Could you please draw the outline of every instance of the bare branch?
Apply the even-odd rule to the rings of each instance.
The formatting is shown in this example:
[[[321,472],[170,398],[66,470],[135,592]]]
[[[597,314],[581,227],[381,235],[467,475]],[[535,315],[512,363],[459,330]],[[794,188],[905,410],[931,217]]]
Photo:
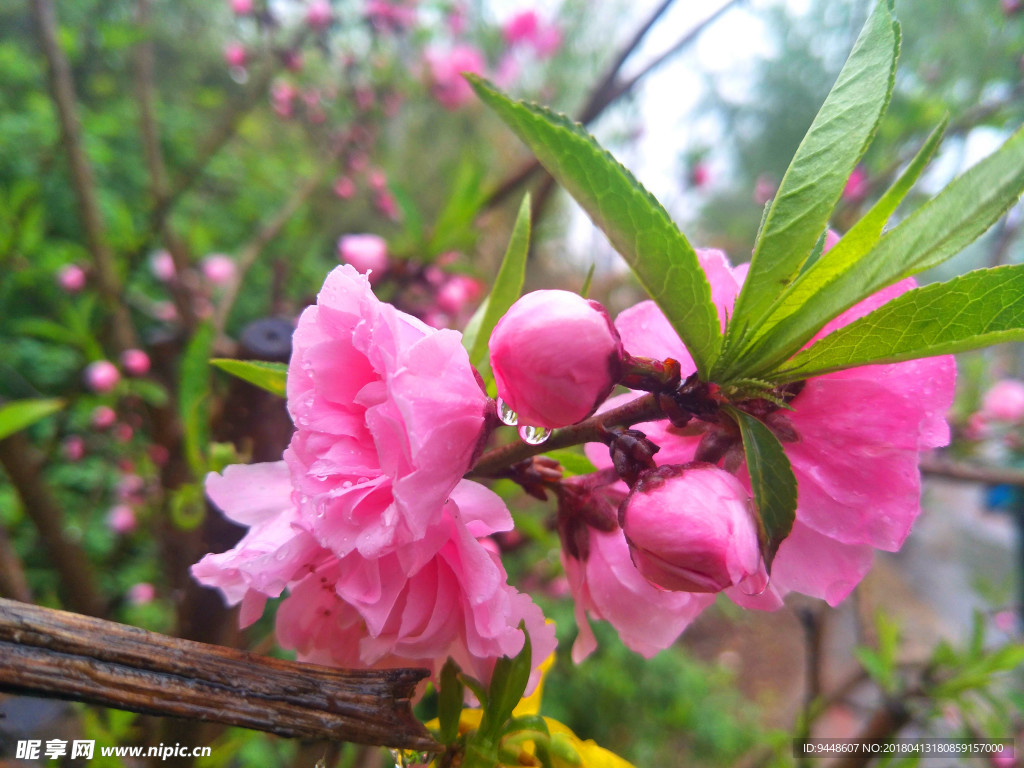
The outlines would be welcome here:
[[[174,638],[115,623],[0,599],[0,689],[12,692],[75,700],[144,713],[245,727],[289,737],[302,737],[421,750],[436,750],[440,748],[411,712],[411,698],[418,682],[427,676],[427,670],[405,669],[362,671],[342,670],[260,656],[241,651]]]
[[[72,184],[88,246],[96,271],[98,288],[107,306],[114,315],[112,338],[119,351],[136,346],[135,335],[127,307],[121,297],[121,286],[113,254],[108,245],[99,205],[94,176],[85,153],[70,67],[57,40],[58,25],[52,0],[31,0],[30,6],[36,27],[40,46],[48,65],[48,76],[51,98],[55,106],[61,128],[62,140],[71,172]]]
[[[926,455],[921,457],[920,467],[923,474],[959,481],[993,484],[1004,484],[1024,486],[1024,470],[998,467],[987,467],[960,461],[953,460],[935,455]]]

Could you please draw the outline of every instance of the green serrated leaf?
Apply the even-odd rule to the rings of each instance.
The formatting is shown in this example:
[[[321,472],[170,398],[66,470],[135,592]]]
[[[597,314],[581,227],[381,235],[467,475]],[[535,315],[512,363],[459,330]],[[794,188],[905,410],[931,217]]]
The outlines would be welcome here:
[[[3,439],[61,410],[65,405],[65,401],[60,399],[29,399],[7,402],[0,406],[0,439]]]
[[[869,364],[892,363],[925,357],[955,353],[1003,342],[1024,340],[1024,264],[972,271],[949,281],[910,290],[867,315],[835,331],[795,356],[774,380],[793,381],[830,372]]]
[[[771,306],[797,277],[823,231],[849,177],[874,135],[891,96],[900,42],[900,29],[892,11],[892,0],[878,0],[837,80],[800,145],[782,181],[766,218],[754,251],[748,276],[737,299],[733,313],[734,328],[754,328],[766,317]]]
[[[825,282],[817,271],[829,269],[831,252],[806,274],[804,279],[813,280],[818,293],[829,297],[827,302],[806,302],[773,328],[762,344],[782,348],[763,355],[763,359],[779,360],[799,349],[830,320],[866,297],[899,280],[938,265],[955,255],[985,232],[1019,197],[1024,188],[1024,131],[1022,127],[1002,147],[952,182],[933,199],[885,234],[870,251]],[[759,370],[756,365],[750,374],[763,374],[769,367]],[[785,345],[775,339],[787,340]]]
[[[179,414],[184,430],[184,450],[190,467],[195,477],[203,477],[207,470],[207,451],[210,443],[209,430],[208,405],[210,390],[208,359],[213,342],[214,334],[212,326],[207,323],[198,328],[189,343],[181,359],[178,403]]]
[[[789,535],[794,521],[797,504],[797,484],[790,463],[778,438],[758,419],[743,411],[729,407],[728,411],[740,427],[745,456],[762,536],[762,550],[766,568],[770,571],[772,562],[783,540]]]
[[[531,235],[531,197],[527,193],[522,201],[508,246],[491,290],[467,325],[463,337],[463,343],[468,350],[471,364],[478,367],[487,360],[490,335],[497,323],[520,296],[523,285]]]
[[[906,169],[867,213],[846,233],[821,262],[812,258],[805,271],[776,302],[765,321],[752,331],[746,344],[732,360],[738,360],[735,367],[750,370],[763,369],[765,365],[777,364],[798,350],[808,340],[800,335],[791,337],[783,333],[773,333],[773,329],[805,305],[813,303],[821,305],[820,317],[827,315],[834,302],[831,292],[823,289],[837,276],[850,269],[874,247],[881,237],[883,228],[927,166],[941,142],[948,120],[944,120],[929,136]]]
[[[460,719],[463,706],[464,694],[464,687],[459,678],[459,667],[450,657],[442,667],[438,703],[438,713],[440,728],[440,741],[444,744],[452,744],[458,736]]]
[[[706,376],[721,347],[721,324],[711,298],[710,287],[692,247],[657,200],[580,125],[559,114],[530,103],[511,100],[482,78],[465,75],[477,94],[530,148],[542,164],[577,201],[630,265],[642,286],[654,300],[683,340],[702,376]]]
[[[215,358],[208,360],[210,364],[232,375],[280,397],[286,397],[286,382],[288,367],[286,363]]]

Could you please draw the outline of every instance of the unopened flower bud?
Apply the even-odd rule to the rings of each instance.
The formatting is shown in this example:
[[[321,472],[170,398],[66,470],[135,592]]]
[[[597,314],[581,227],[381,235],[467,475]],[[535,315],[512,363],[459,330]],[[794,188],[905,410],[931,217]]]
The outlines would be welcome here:
[[[133,532],[137,526],[137,519],[134,510],[129,506],[125,504],[118,504],[110,509],[107,515],[106,520],[107,527],[113,532],[119,534],[125,534]]]
[[[1024,381],[1013,379],[1003,379],[994,384],[984,395],[980,412],[984,418],[988,420],[1012,423],[1016,423],[1024,419]]]
[[[224,58],[229,67],[244,68],[247,61],[247,51],[243,44],[236,42],[231,42],[226,45],[224,49]]]
[[[340,259],[346,263],[350,264],[360,273],[370,272],[371,282],[383,274],[388,266],[387,244],[383,238],[372,234],[343,235],[339,240],[337,248]]]
[[[229,256],[222,254],[212,254],[203,259],[201,265],[201,269],[204,276],[209,283],[215,286],[223,286],[230,282],[235,276],[236,269],[234,260]]]
[[[332,10],[329,2],[325,0],[314,0],[308,7],[306,13],[306,21],[309,26],[316,30],[321,30],[326,28],[332,22]]]
[[[81,267],[75,264],[64,265],[58,272],[57,277],[57,282],[61,289],[68,293],[76,293],[80,291],[85,287],[86,281],[86,273]]]
[[[711,464],[669,465],[645,474],[620,507],[620,522],[627,539],[634,564],[647,580],[663,589],[693,592],[718,592],[759,574],[761,563],[756,526],[747,492],[734,476]]]
[[[230,0],[229,4],[233,12],[237,15],[247,15],[253,12],[253,4],[252,0]]]
[[[154,276],[162,282],[170,282],[176,275],[176,269],[174,263],[173,258],[169,252],[165,250],[154,252],[150,258],[150,268]]]
[[[575,423],[589,416],[607,396],[619,378],[624,352],[618,333],[601,305],[570,292],[561,290],[543,290],[530,293],[519,299],[496,325],[489,344],[490,356],[499,396],[507,406],[517,413],[520,424],[549,428],[556,428]]]
[[[129,349],[122,353],[121,360],[124,369],[130,374],[134,376],[142,376],[148,373],[151,364],[150,359],[146,352],[138,349]]]
[[[99,429],[107,429],[115,423],[117,416],[115,411],[111,408],[107,406],[98,406],[92,411],[91,418],[91,423],[94,428]]]
[[[100,360],[89,364],[86,368],[84,374],[85,383],[93,392],[102,393],[111,391],[120,381],[120,374],[115,365],[107,360]]]

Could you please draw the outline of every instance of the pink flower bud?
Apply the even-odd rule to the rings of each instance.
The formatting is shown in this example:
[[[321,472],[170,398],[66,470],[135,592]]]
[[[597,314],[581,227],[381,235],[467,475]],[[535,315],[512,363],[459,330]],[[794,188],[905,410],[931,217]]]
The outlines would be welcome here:
[[[503,25],[502,32],[507,44],[511,45],[532,40],[536,34],[540,24],[537,14],[534,10],[525,10],[514,15]]]
[[[154,252],[150,258],[150,269],[154,276],[161,282],[168,282],[175,278],[176,271],[173,259],[170,253],[165,250]]]
[[[316,30],[321,30],[327,27],[331,23],[333,15],[330,3],[325,0],[314,0],[308,7],[306,13],[306,21],[309,26]]]
[[[135,376],[143,376],[150,370],[150,360],[148,355],[144,351],[137,349],[130,349],[122,353],[121,359],[122,365],[129,374]]]
[[[345,176],[341,176],[335,182],[333,188],[334,194],[341,199],[349,199],[353,197],[355,193],[355,185],[351,178]]]
[[[237,42],[231,42],[225,46],[224,51],[225,62],[231,67],[243,68],[247,61],[247,52],[244,45]]]
[[[120,381],[120,374],[115,365],[107,360],[100,360],[89,364],[86,368],[84,374],[84,379],[88,388],[97,393],[103,393],[111,391]]]
[[[63,454],[68,461],[75,462],[79,461],[85,455],[85,443],[83,438],[77,435],[73,435],[66,438],[62,444],[62,450]]]
[[[128,443],[131,439],[134,433],[133,429],[129,424],[119,423],[114,427],[113,434],[115,440],[119,443]]]
[[[137,519],[134,510],[129,506],[125,504],[119,504],[110,509],[106,517],[106,525],[114,533],[123,535],[134,531],[137,526]]]
[[[165,465],[169,458],[169,452],[167,448],[158,444],[152,444],[147,448],[148,455],[152,462],[158,466],[162,466]]]
[[[377,235],[369,234],[344,235],[339,239],[337,247],[340,260],[353,266],[360,273],[370,272],[371,281],[384,273],[388,267],[387,245],[385,240]]]
[[[520,424],[548,428],[560,427],[580,421],[590,415],[607,396],[618,379],[624,353],[619,335],[603,307],[576,294],[561,290],[543,290],[529,293],[518,300],[495,327],[489,345],[491,362],[500,398],[518,415]]]
[[[474,94],[472,88],[462,76],[464,72],[483,74],[485,67],[484,55],[472,45],[459,45],[448,51],[433,49],[427,51],[425,55],[433,96],[446,109],[455,110],[471,100]]]
[[[691,592],[717,592],[739,583],[748,577],[757,576],[761,570],[757,531],[747,492],[734,476],[714,465],[696,463],[683,466],[672,464],[644,474],[620,508],[620,521],[628,542],[633,563],[648,581],[664,589]]]
[[[100,430],[110,428],[116,420],[116,412],[111,408],[107,406],[97,406],[93,411],[91,415],[91,422],[93,427]]]
[[[376,194],[374,200],[375,206],[380,214],[389,219],[396,221],[400,218],[396,201],[393,195],[386,191],[381,191]]]
[[[691,182],[694,187],[701,188],[705,186],[709,183],[711,176],[710,170],[706,162],[698,162],[691,168]]]
[[[987,391],[982,400],[981,414],[986,420],[1018,423],[1024,416],[1024,381],[1013,379],[1004,379],[996,383]]]
[[[368,181],[371,188],[376,191],[381,192],[385,191],[387,188],[387,177],[383,170],[377,169],[372,169],[368,175]]]
[[[64,265],[58,272],[57,277],[57,282],[61,289],[68,293],[76,293],[80,291],[85,287],[86,281],[86,273],[81,267],[75,264]]]
[[[209,283],[218,287],[223,286],[233,280],[236,272],[235,261],[230,257],[223,254],[212,254],[203,259],[201,265],[201,269],[204,276]]]
[[[777,184],[775,180],[767,174],[761,174],[756,180],[753,195],[754,202],[759,205],[764,205],[773,198],[777,190]]]
[[[145,582],[140,582],[132,586],[127,593],[127,601],[133,605],[144,605],[153,601],[156,595],[155,587],[151,583]]]
[[[842,200],[850,202],[855,202],[861,200],[867,194],[868,188],[868,175],[866,171],[863,167],[858,165],[851,173],[842,192]]]
[[[247,15],[253,12],[253,4],[252,0],[230,0],[229,4],[232,11],[237,15]]]
[[[437,295],[437,304],[443,311],[453,315],[458,315],[467,304],[475,300],[482,293],[482,287],[478,281],[466,275],[452,275],[440,288]]]

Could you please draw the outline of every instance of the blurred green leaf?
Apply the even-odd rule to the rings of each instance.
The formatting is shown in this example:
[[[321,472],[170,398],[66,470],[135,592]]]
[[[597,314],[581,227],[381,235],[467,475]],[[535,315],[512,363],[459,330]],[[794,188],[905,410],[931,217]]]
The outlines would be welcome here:
[[[775,380],[794,381],[838,370],[870,364],[891,363],[937,355],[951,354],[1004,342],[1024,340],[1024,265],[1013,265],[971,272],[944,283],[933,284],[908,291],[861,318],[835,331],[795,356]]]
[[[458,166],[445,206],[439,214],[432,231],[427,248],[430,255],[434,256],[449,250],[458,250],[466,244],[468,236],[473,237],[473,223],[486,197],[483,192],[484,168],[475,158],[464,156]]]
[[[31,399],[8,402],[0,405],[0,439],[3,439],[61,410],[65,405],[65,401],[58,399]]]
[[[458,680],[459,667],[450,657],[442,667],[438,703],[438,713],[440,729],[440,741],[444,744],[450,744],[454,742],[457,736],[464,698],[464,685]]]
[[[463,337],[463,343],[468,350],[471,364],[478,367],[487,362],[490,335],[498,322],[519,297],[523,286],[531,233],[530,213],[531,209],[530,195],[526,194],[522,201],[508,246],[491,290],[467,324]]]
[[[716,308],[711,300],[710,287],[693,248],[658,201],[581,126],[561,115],[534,104],[509,99],[481,77],[465,75],[477,94],[530,148],[544,166],[580,204],[634,271],[642,286],[655,301],[684,342],[702,376],[706,376],[721,347],[721,327]]]
[[[765,220],[753,254],[747,279],[737,299],[727,335],[727,349],[758,326],[776,300],[797,277],[824,229],[851,173],[873,137],[891,96],[900,42],[900,29],[892,11],[892,0],[878,0],[836,82],[817,115],[788,168]],[[748,375],[747,371],[740,370],[735,375]]]
[[[797,505],[797,485],[790,463],[780,442],[771,430],[756,418],[739,409],[727,408],[740,427],[746,461],[761,530],[762,548],[765,564],[769,570],[780,545],[792,529]]]
[[[561,464],[567,476],[589,474],[597,471],[597,469],[589,459],[583,453],[570,449],[559,449],[545,452],[545,455]]]
[[[526,688],[532,668],[532,646],[529,634],[521,624],[524,637],[524,646],[515,658],[503,657],[496,661],[488,691],[488,702],[481,720],[480,731],[487,738],[493,741],[497,739],[516,706],[522,698]]]
[[[219,358],[209,359],[210,364],[234,376],[263,389],[279,397],[285,397],[288,366],[284,363],[248,360],[242,360]]]

